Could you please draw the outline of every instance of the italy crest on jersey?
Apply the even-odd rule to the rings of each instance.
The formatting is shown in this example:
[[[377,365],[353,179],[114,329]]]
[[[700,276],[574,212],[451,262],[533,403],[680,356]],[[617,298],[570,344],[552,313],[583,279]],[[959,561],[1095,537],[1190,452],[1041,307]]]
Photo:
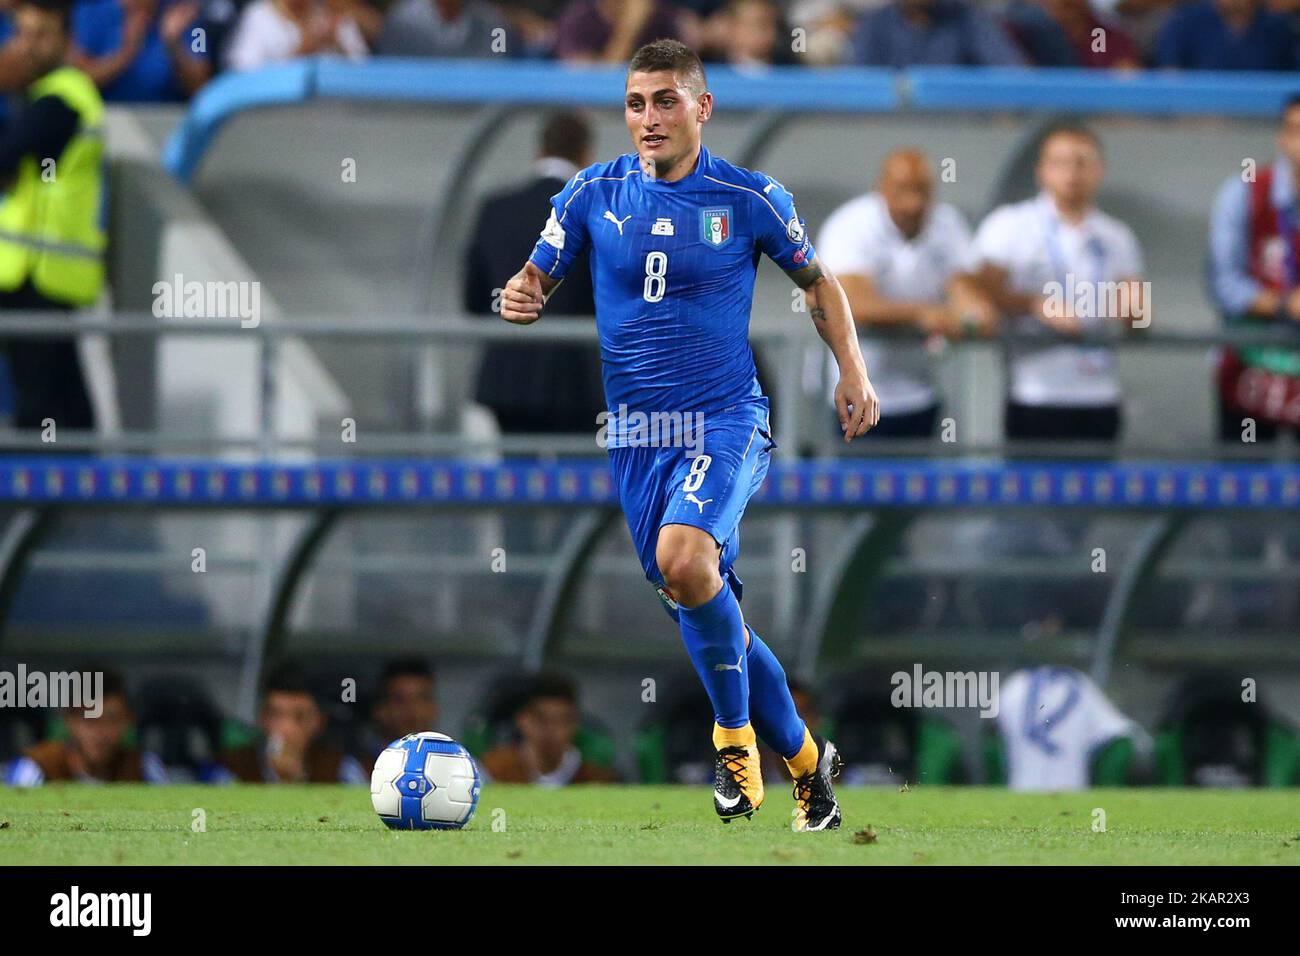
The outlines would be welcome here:
[[[730,225],[731,207],[711,207],[701,209],[702,238],[706,243],[716,248],[720,248],[730,240],[732,235]]]

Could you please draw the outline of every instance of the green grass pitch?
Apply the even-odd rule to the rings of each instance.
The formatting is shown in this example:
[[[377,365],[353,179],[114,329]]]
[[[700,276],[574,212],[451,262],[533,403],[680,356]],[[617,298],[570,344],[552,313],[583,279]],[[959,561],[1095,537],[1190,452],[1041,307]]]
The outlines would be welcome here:
[[[1294,864],[1300,861],[1300,827],[1294,791],[1097,790],[1068,794],[1026,795],[984,788],[840,789],[846,825],[836,833],[800,834],[789,830],[791,799],[783,789],[772,789],[756,817],[724,826],[713,817],[708,789],[677,787],[577,787],[559,791],[500,785],[486,785],[474,823],[462,832],[391,832],[373,814],[366,789],[337,786],[227,787],[115,785],[102,787],[54,786],[28,791],[0,788],[0,864],[319,864],[864,864]],[[1105,811],[1105,832],[1094,832],[1094,809]],[[202,810],[206,832],[194,832],[195,810]]]

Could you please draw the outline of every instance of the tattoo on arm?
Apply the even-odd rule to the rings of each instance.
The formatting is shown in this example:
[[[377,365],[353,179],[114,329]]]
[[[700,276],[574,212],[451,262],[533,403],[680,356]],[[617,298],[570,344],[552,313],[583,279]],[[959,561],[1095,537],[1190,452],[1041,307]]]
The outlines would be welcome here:
[[[823,278],[823,272],[819,262],[815,261],[805,267],[789,274],[793,281],[801,288],[806,290]]]
[[[809,301],[810,315],[815,325],[819,327],[826,321],[826,311],[818,302],[814,289],[817,284],[822,282],[826,277],[819,262],[815,260],[802,269],[789,273],[791,278],[804,292]]]

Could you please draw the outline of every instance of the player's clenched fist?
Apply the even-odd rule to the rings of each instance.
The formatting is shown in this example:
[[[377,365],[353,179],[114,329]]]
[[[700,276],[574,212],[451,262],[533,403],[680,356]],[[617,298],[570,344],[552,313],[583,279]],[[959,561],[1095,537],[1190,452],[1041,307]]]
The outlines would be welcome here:
[[[864,373],[853,371],[842,374],[835,390],[835,402],[841,426],[847,442],[864,434],[879,422],[879,402],[873,387]]]
[[[504,289],[501,306],[501,317],[507,321],[518,324],[530,324],[539,318],[545,302],[545,292],[542,273],[528,262],[521,270],[508,281]]]

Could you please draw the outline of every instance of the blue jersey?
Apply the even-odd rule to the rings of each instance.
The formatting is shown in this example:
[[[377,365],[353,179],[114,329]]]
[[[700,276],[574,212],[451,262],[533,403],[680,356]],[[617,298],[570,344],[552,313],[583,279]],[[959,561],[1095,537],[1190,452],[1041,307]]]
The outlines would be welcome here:
[[[748,331],[759,253],[765,253],[785,270],[799,270],[815,257],[790,193],[777,181],[714,157],[702,146],[695,170],[677,182],[661,182],[643,174],[635,152],[582,170],[552,199],[553,210],[530,258],[539,269],[560,280],[580,253],[589,247],[606,399],[611,416],[607,437],[609,448],[625,444],[617,422],[623,413],[714,413],[747,402],[767,403],[757,382]]]

